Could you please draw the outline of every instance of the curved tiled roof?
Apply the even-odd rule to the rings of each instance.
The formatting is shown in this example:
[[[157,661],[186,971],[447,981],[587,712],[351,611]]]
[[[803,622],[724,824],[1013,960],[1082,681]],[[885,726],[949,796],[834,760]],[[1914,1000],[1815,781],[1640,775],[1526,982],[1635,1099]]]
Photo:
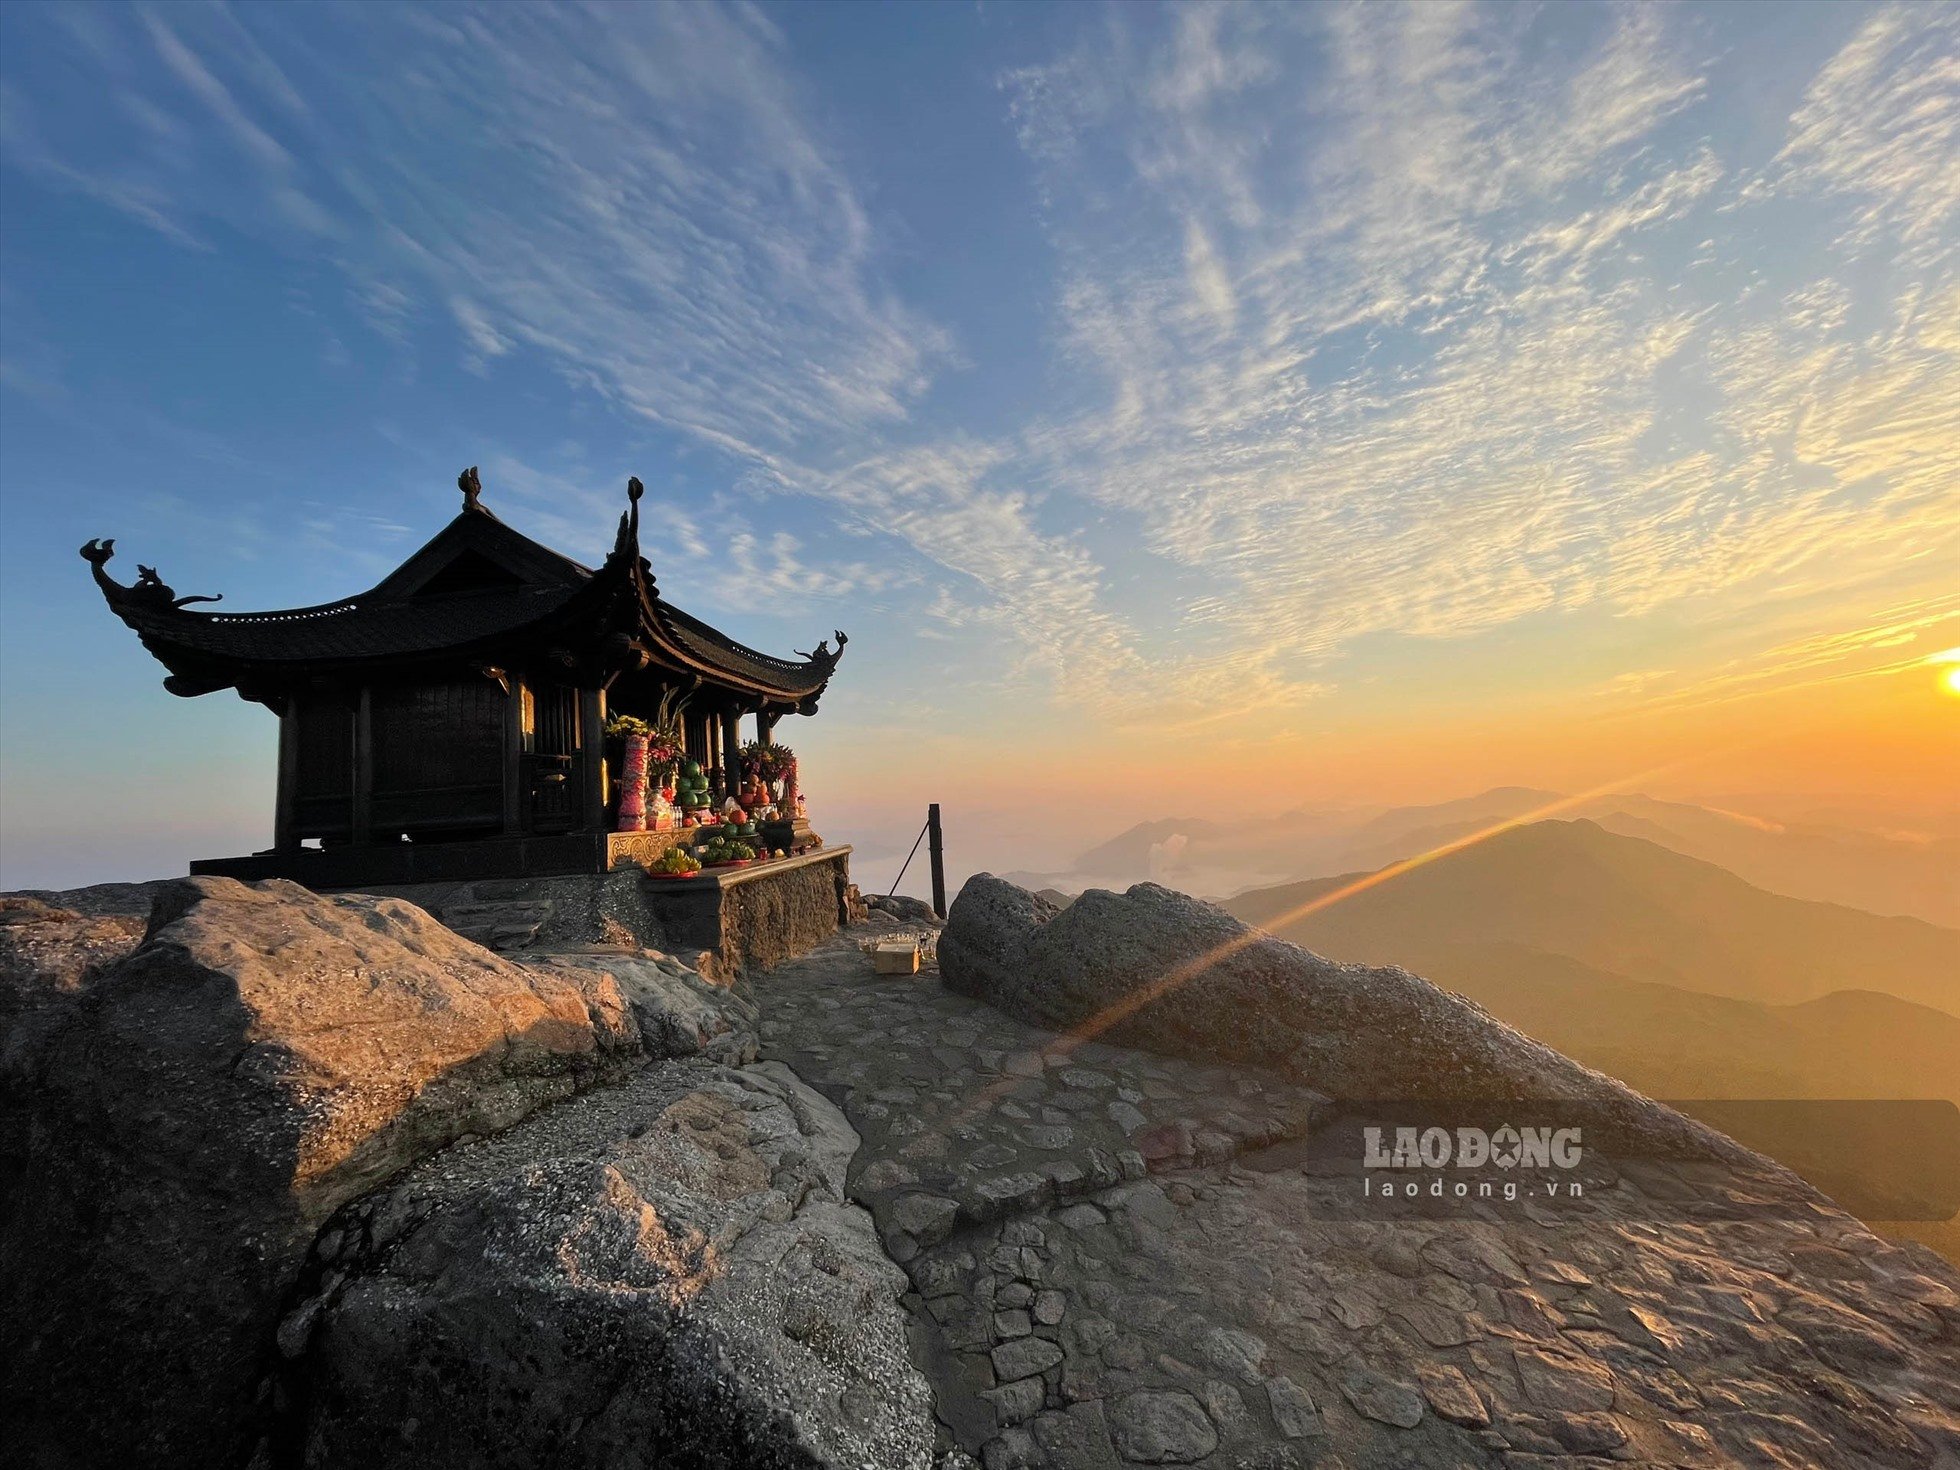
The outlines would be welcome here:
[[[686,650],[707,662],[731,672],[744,674],[756,682],[783,687],[787,692],[808,693],[820,688],[829,676],[835,660],[790,661],[764,654],[736,641],[663,599],[656,603],[656,614]]]
[[[638,481],[633,484],[634,509],[622,520],[618,545],[597,573],[509,528],[470,497],[463,512],[370,591],[324,605],[250,613],[207,613],[173,605],[169,589],[157,584],[127,588],[108,577],[102,566],[113,556],[113,543],[91,543],[83,551],[110,606],[189,692],[225,687],[250,675],[274,675],[306,667],[434,657],[449,653],[496,656],[482,646],[532,630],[571,645],[626,636],[675,669],[763,697],[811,707],[835,668],[838,653],[822,647],[819,658],[792,661],[757,652],[661,598],[636,544]]]
[[[124,620],[147,641],[154,639],[214,658],[259,663],[326,661],[410,655],[465,645],[530,625],[567,602],[579,588],[565,585],[503,589],[417,601],[369,599],[361,596],[315,607],[242,614],[218,614],[166,609],[123,609]]]

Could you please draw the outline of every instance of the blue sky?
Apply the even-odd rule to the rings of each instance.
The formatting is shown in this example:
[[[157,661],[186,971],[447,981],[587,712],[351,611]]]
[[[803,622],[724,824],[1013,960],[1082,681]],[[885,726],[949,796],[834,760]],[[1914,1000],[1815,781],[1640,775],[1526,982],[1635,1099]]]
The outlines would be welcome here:
[[[877,850],[930,798],[956,798],[1003,867],[1034,797],[1065,801],[1118,755],[1139,816],[1156,814],[1196,765],[1266,786],[1310,752],[1509,710],[1522,722],[1706,700],[1815,670],[1818,645],[1849,672],[1954,643],[1960,539],[1960,12],[1950,7],[384,6],[11,5],[0,9],[0,883],[145,876],[267,840],[272,722],[234,699],[179,701],[96,597],[74,548],[104,534],[177,586],[247,608],[325,601],[370,584],[454,513],[456,470],[477,463],[493,510],[572,554],[600,554],[629,473],[647,481],[656,570],[673,598],[761,647],[785,651],[844,626],[852,649],[820,719],[784,728]]]

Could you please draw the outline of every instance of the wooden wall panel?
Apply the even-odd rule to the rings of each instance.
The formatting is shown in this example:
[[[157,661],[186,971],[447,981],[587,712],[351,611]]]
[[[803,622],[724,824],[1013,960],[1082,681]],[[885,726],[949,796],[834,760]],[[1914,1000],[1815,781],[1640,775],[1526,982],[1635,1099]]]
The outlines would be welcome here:
[[[503,828],[506,693],[487,679],[467,682],[374,688],[371,709],[373,826],[380,841],[397,832],[436,837]]]
[[[354,756],[354,711],[343,698],[298,698],[289,717],[293,728],[289,737],[282,732],[282,747],[289,738],[292,746],[289,757],[282,749],[282,764],[290,758],[291,814],[279,837],[297,843],[313,837],[340,843],[351,836]]]

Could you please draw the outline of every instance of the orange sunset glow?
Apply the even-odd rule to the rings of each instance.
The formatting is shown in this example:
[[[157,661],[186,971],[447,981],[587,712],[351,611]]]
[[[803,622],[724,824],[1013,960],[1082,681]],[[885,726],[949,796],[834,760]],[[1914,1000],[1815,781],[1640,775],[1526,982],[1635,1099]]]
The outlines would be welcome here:
[[[0,7],[0,1408],[7,1465],[175,1470],[1269,1470],[1960,1465],[1960,0],[1011,0],[7,0]]]

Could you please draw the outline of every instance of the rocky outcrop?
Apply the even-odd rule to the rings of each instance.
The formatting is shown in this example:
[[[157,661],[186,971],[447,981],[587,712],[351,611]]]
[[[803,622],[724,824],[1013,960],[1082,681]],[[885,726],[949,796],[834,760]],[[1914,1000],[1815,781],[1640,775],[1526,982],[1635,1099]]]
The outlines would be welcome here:
[[[528,949],[563,950],[602,941],[627,948],[667,947],[669,941],[648,901],[646,882],[638,869],[608,873],[384,885],[368,891],[401,898],[428,911],[465,938],[499,952]]]
[[[1777,1166],[1734,1145],[1601,1166],[1596,1198],[1471,1204],[1437,1218],[1390,1217],[1318,1148],[1363,1101],[1400,1087],[1422,1097],[1603,1099],[1651,1137],[1679,1141],[1680,1120],[1401,972],[1346,969],[1245,933],[1204,906],[1148,888],[1055,906],[986,879],[969,886],[941,939],[949,973],[877,976],[860,944],[901,922],[891,911],[729,992],[666,955],[634,947],[492,955],[405,903],[207,879],[163,885],[141,936],[58,905],[0,907],[1,993],[15,997],[0,1087],[11,1120],[0,1208],[0,1403],[10,1464],[295,1467],[918,1467],[1325,1467],[1790,1466],[1912,1470],[1960,1461],[1960,1278],[1929,1252],[1886,1244]]]
[[[864,902],[868,912],[887,915],[901,923],[937,926],[941,922],[929,903],[907,895],[885,895],[873,894],[865,896]]]
[[[935,1452],[928,1386],[909,1360],[899,1299],[907,1281],[880,1250],[866,1214],[842,1203],[843,1171],[858,1141],[836,1109],[782,1071],[739,1070],[702,1061],[641,1071],[623,1086],[594,1091],[486,1141],[447,1152],[330,1222],[311,1273],[321,1286],[294,1310],[280,1336],[288,1355],[290,1448],[305,1464],[386,1467],[509,1465],[625,1467],[929,1466]]]
[[[87,914],[38,896],[0,895],[0,1245],[27,1241],[11,1231],[12,1222],[31,1213],[27,1195],[50,1162],[43,1138],[48,1125],[37,1116],[40,1100],[33,1078],[49,1037],[60,1030],[83,1004],[98,980],[141,942],[145,921],[123,914]],[[11,1289],[0,1280],[0,1364],[21,1350],[25,1321],[5,1315]],[[11,1278],[14,1268],[32,1269],[10,1250],[0,1257],[0,1276]]]
[[[694,1054],[744,1026],[746,1015],[712,1009],[714,991],[623,962],[608,973],[577,966],[519,967],[476,947],[400,900],[318,896],[289,883],[197,878],[158,886],[142,943],[107,966],[77,971],[72,961],[10,966],[7,984],[18,993],[83,986],[26,1045],[8,1044],[0,1094],[22,1142],[9,1150],[0,1228],[0,1311],[11,1332],[3,1394],[15,1444],[31,1463],[225,1464],[248,1450],[264,1407],[258,1396],[273,1326],[321,1221],[344,1203],[454,1140],[495,1132],[594,1083],[618,1078],[656,1052]],[[79,955],[99,935],[81,920],[69,945],[33,951]]]
[[[150,912],[156,893],[176,880],[165,879],[139,882],[107,882],[66,890],[20,890],[4,896],[10,901],[33,900],[90,918],[119,917],[144,920]]]
[[[631,1006],[645,1051],[656,1058],[680,1058],[701,1055],[736,1063],[753,1060],[753,1031],[758,1014],[751,1000],[704,978],[699,971],[680,962],[676,957],[651,950],[625,951],[584,944],[575,948],[525,954],[526,968],[606,977],[616,984]]]
[[[1398,968],[1339,964],[1251,928],[1215,906],[1154,884],[1138,884],[1122,894],[1090,889],[1064,908],[984,873],[968,881],[952,907],[938,950],[945,984],[1023,1019],[1083,1038],[1100,1037],[1178,1056],[1267,1067],[1337,1101],[1582,1100],[1597,1131],[1611,1129],[1624,1149],[1652,1148],[1670,1157],[1740,1158],[1744,1152],[1722,1135],[1651,1101],[1499,1022],[1479,1006]]]

